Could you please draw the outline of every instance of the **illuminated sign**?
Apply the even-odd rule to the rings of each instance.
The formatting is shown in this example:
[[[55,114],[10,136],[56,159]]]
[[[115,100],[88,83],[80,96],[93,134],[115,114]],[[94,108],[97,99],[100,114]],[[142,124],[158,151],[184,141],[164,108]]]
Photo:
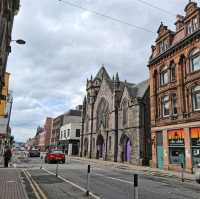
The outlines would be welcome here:
[[[191,140],[192,146],[200,146],[200,128],[191,128]]]
[[[178,129],[176,130],[172,130],[168,131],[168,140],[169,146],[184,146],[184,130],[182,129]]]

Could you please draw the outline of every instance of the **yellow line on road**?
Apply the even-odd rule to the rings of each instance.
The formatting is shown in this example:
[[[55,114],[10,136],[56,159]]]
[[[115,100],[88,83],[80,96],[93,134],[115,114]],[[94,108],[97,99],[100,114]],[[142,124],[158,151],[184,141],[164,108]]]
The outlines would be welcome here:
[[[28,170],[26,170],[27,174],[33,183],[39,193],[42,197],[42,199],[49,199],[47,197],[39,186],[36,182],[32,177],[30,173],[29,174]]]
[[[26,177],[28,181],[29,182],[32,189],[37,199],[41,199],[41,198],[38,193],[36,189],[30,179],[28,175],[25,170],[23,170],[24,174]]]

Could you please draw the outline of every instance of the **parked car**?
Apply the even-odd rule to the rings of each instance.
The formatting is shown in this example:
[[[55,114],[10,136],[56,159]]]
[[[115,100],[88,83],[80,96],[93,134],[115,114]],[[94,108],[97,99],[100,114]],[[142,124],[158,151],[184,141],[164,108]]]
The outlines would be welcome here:
[[[30,151],[29,149],[28,156],[31,157],[40,157],[40,151],[37,149],[31,149]]]
[[[199,163],[196,168],[195,171],[195,176],[196,182],[200,184],[200,163]]]
[[[55,150],[48,152],[45,157],[45,163],[54,163],[52,162],[56,163],[60,162],[64,164],[65,162],[65,154],[60,150]]]

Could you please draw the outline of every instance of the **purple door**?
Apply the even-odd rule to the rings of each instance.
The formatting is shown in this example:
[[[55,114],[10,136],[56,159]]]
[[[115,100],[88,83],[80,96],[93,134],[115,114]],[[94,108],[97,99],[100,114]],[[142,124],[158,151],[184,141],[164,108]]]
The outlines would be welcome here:
[[[128,163],[131,159],[131,144],[129,139],[126,146],[127,148],[126,149],[127,155],[126,153],[127,161]]]

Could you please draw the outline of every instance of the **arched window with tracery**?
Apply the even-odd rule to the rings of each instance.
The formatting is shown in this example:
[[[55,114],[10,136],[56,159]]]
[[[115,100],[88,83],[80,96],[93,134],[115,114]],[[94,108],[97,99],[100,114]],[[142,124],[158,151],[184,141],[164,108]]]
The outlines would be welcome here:
[[[127,125],[128,121],[128,100],[126,99],[124,99],[122,105],[123,120],[123,124],[124,126]]]
[[[102,98],[100,101],[100,102],[97,109],[97,126],[96,124],[97,131],[103,126],[104,129],[108,128],[109,120],[109,105],[107,101],[106,102],[105,98]]]
[[[190,71],[193,72],[199,70],[200,70],[200,52],[199,48],[197,48],[193,49],[190,53],[189,57],[190,61]]]

